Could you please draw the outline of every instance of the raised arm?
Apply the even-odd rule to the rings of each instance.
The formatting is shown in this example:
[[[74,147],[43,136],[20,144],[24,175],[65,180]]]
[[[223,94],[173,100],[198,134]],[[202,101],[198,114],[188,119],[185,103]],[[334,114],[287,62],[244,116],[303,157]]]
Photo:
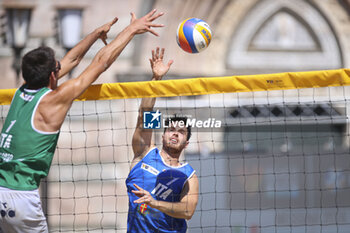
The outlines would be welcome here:
[[[187,219],[187,220],[191,219],[195,211],[198,200],[198,192],[199,188],[198,177],[194,174],[188,181],[185,185],[181,193],[181,197],[180,202],[170,202],[155,200],[148,191],[145,190],[135,184],[134,185],[138,190],[132,190],[133,193],[140,198],[134,201],[136,203],[144,203],[152,207],[157,209],[166,214],[172,217],[177,218]]]
[[[96,29],[88,35],[82,40],[66,54],[60,62],[61,62],[61,69],[58,74],[58,78],[62,77],[72,70],[73,68],[77,66],[90,48],[98,39],[101,39],[106,45],[107,43],[106,42],[107,34],[112,26],[117,22],[118,18],[117,17],[112,20],[112,21],[105,24]]]
[[[148,151],[152,145],[152,129],[143,129],[143,111],[152,111],[155,104],[156,98],[143,98],[140,105],[139,110],[135,131],[133,135],[132,142],[132,146],[134,154],[134,160],[138,158],[142,158]],[[153,81],[161,80],[163,76],[167,73],[170,67],[174,60],[171,60],[166,64],[163,63],[164,51],[164,47],[160,50],[157,46],[156,51],[152,50],[152,58],[149,59],[152,70],[153,75],[152,80]]]
[[[45,96],[39,105],[38,110],[37,118],[39,122],[37,126],[39,130],[50,131],[55,131],[59,130],[74,99],[80,96],[104,71],[110,67],[110,66],[117,58],[126,46],[136,34],[141,34],[146,32],[150,32],[155,35],[159,35],[151,28],[156,27],[161,27],[165,25],[152,23],[154,20],[160,17],[163,13],[156,14],[156,10],[153,10],[141,18],[137,19],[133,13],[131,13],[131,22],[111,43],[104,47],[98,52],[89,66],[76,78],[67,81]],[[55,76],[51,75],[50,79],[51,79],[50,83],[54,83]]]

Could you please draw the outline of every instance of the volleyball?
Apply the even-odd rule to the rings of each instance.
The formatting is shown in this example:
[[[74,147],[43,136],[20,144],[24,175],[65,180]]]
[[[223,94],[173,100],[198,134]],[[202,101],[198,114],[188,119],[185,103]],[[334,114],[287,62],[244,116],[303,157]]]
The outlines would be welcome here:
[[[188,18],[180,23],[177,30],[177,35],[176,37],[178,45],[185,51],[189,53],[197,53],[201,52],[209,46],[212,37],[212,33],[210,28],[208,24],[204,21],[200,19],[196,18]]]

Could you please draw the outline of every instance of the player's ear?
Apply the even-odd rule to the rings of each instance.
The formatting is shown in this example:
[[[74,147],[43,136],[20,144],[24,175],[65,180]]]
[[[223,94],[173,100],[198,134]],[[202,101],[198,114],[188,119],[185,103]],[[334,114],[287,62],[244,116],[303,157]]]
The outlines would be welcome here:
[[[189,146],[189,141],[186,141],[184,149],[187,148],[188,144]]]
[[[51,72],[49,79],[49,88],[53,90],[55,90],[57,87],[57,78],[55,72]]]

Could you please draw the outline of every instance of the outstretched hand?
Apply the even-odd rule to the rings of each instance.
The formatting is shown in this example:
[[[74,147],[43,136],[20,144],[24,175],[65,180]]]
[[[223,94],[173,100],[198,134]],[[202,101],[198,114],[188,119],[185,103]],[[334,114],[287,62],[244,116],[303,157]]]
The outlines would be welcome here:
[[[103,25],[96,30],[98,30],[100,34],[99,37],[103,42],[106,46],[107,44],[107,40],[106,42],[107,36],[107,34],[112,26],[118,21],[118,17],[115,17],[112,21],[107,23]]]
[[[153,74],[153,80],[160,80],[169,70],[173,62],[173,60],[168,60],[170,61],[166,64],[163,63],[164,51],[166,50],[163,48],[162,47],[161,52],[158,46],[156,49],[156,51],[152,50],[152,58],[149,59]]]
[[[134,184],[134,186],[138,189],[136,190],[132,190],[132,192],[140,199],[135,200],[134,203],[138,203],[139,204],[144,203],[152,207],[155,207],[157,201],[153,198],[149,192],[145,190],[138,186],[139,185]]]
[[[149,32],[155,35],[156,36],[160,36],[151,28],[154,27],[162,27],[165,25],[161,24],[157,24],[153,23],[153,21],[163,15],[165,13],[162,12],[155,15],[156,11],[156,9],[154,9],[144,16],[138,19],[137,20],[136,16],[132,11],[131,15],[131,19],[130,26],[132,26],[134,29],[136,34],[141,34],[147,32]]]

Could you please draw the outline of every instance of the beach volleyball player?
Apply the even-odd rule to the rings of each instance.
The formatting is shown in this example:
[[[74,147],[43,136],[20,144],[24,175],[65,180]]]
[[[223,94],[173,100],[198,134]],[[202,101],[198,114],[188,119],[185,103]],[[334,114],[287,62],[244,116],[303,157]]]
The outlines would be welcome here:
[[[47,176],[49,171],[59,135],[59,131],[67,113],[75,99],[81,95],[105,70],[109,68],[126,46],[136,34],[140,34],[148,32],[157,35],[153,28],[164,26],[152,22],[163,14],[154,10],[138,20],[132,12],[131,17],[131,22],[116,38],[98,52],[91,63],[77,78],[71,79],[58,86],[57,81],[79,63],[87,51],[98,38],[105,40],[107,33],[115,22],[117,18],[95,30],[74,47],[60,62],[56,60],[54,52],[51,48],[43,47],[30,51],[22,59],[22,71],[25,84],[18,89],[15,94],[1,133],[0,148],[0,227],[4,233],[23,232],[30,233],[48,232],[47,222],[42,210],[38,189],[41,179]]]
[[[162,149],[160,150],[153,145],[152,138],[152,129],[143,129],[143,113],[146,111],[152,111],[155,103],[155,98],[144,98],[141,102],[138,115],[136,128],[132,140],[132,144],[134,155],[130,172],[126,180],[127,189],[129,198],[129,206],[127,232],[153,233],[156,232],[162,233],[177,232],[186,232],[187,228],[187,224],[186,220],[191,218],[195,211],[198,200],[198,179],[193,168],[189,164],[180,162],[179,157],[188,144],[191,134],[191,128],[182,126],[187,122],[187,118],[175,117],[167,120],[167,125],[162,136]],[[153,73],[152,81],[160,80],[168,71],[173,61],[163,64],[164,48],[160,51],[158,47],[156,51],[152,51],[152,57],[150,61]]]

